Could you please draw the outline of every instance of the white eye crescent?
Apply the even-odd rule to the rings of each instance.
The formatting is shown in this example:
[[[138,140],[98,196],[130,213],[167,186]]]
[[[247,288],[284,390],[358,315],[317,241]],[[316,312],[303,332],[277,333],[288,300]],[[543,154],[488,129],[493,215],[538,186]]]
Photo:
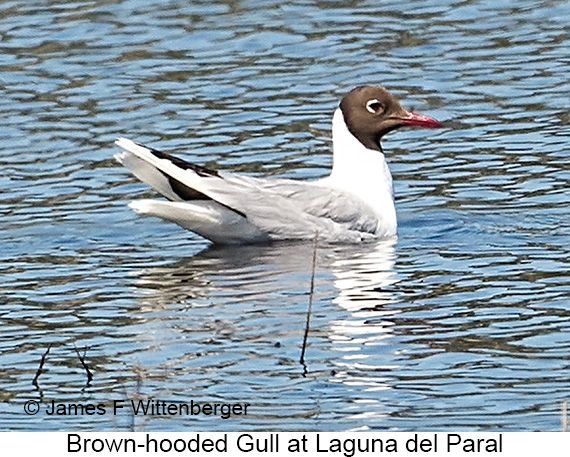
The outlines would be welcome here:
[[[384,106],[376,99],[370,99],[366,104],[366,108],[370,113],[374,114],[378,114],[383,112],[384,110]]]

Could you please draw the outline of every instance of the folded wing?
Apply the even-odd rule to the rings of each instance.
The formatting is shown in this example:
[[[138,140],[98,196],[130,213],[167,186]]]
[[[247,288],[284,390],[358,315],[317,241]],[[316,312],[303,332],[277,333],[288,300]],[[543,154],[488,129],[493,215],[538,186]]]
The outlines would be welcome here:
[[[126,151],[117,155],[117,160],[130,169],[135,176],[156,190],[171,202],[144,200],[130,204],[137,212],[170,220],[217,243],[241,243],[293,239],[312,239],[317,232],[320,238],[336,241],[357,241],[374,237],[379,221],[365,204],[351,195],[317,182],[302,182],[293,180],[256,178],[215,171],[185,161],[121,137],[116,143]]]

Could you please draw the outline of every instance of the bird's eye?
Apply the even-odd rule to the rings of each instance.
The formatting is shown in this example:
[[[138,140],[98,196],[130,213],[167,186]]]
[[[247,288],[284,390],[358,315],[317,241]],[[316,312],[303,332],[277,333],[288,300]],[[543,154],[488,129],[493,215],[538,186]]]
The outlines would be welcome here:
[[[366,104],[366,108],[370,113],[375,114],[379,114],[383,112],[384,110],[384,106],[376,99],[371,99],[373,100],[369,100]]]

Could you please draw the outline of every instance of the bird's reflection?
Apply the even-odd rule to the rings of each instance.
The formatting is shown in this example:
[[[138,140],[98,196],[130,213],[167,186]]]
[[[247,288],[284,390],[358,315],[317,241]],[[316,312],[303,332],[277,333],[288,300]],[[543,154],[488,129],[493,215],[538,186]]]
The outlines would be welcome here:
[[[301,343],[306,315],[310,280],[312,272],[313,242],[292,244],[286,243],[265,246],[211,247],[190,258],[185,258],[171,264],[146,268],[138,273],[137,285],[147,306],[164,309],[175,303],[186,303],[189,308],[217,307],[217,318],[239,321],[240,315],[227,314],[227,307],[236,302],[244,303],[243,311],[251,314],[252,306],[266,310],[286,309],[289,321],[299,322],[296,328]],[[319,335],[326,334],[335,355],[329,359],[335,364],[335,380],[346,382],[352,369],[371,365],[370,347],[380,344],[391,335],[392,322],[390,318],[396,311],[390,306],[395,300],[391,287],[398,279],[394,269],[395,241],[389,240],[372,244],[354,245],[318,245],[317,252],[313,314],[328,317],[325,331],[319,330]],[[269,329],[259,329],[261,335]],[[318,322],[322,326],[322,317]]]

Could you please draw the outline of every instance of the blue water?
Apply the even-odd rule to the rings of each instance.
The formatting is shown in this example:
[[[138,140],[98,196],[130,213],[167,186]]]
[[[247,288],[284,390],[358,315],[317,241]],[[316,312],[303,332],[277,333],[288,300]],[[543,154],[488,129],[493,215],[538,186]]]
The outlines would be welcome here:
[[[281,2],[273,1],[209,2],[77,1],[68,3],[39,1],[3,2],[0,40],[0,188],[0,430],[303,430],[326,431],[365,430],[560,430],[562,405],[570,388],[570,248],[569,187],[570,4],[565,1],[439,1]],[[113,160],[115,138],[126,136],[207,166],[251,175],[311,179],[326,175],[330,166],[330,118],[342,94],[359,84],[382,84],[401,98],[404,105],[445,122],[442,130],[404,130],[390,134],[383,144],[394,176],[399,227],[398,242],[318,248],[312,311],[304,365],[300,361],[311,280],[312,244],[220,249],[170,223],[137,217],[126,205],[133,199],[157,196]],[[135,415],[126,408],[112,415],[112,400],[249,404],[248,413],[231,417]],[[51,403],[104,405],[107,414],[47,415]],[[25,415],[24,404],[38,401],[39,414]],[[32,383],[47,347],[51,346],[35,388]],[[76,348],[94,376],[90,384]]]

